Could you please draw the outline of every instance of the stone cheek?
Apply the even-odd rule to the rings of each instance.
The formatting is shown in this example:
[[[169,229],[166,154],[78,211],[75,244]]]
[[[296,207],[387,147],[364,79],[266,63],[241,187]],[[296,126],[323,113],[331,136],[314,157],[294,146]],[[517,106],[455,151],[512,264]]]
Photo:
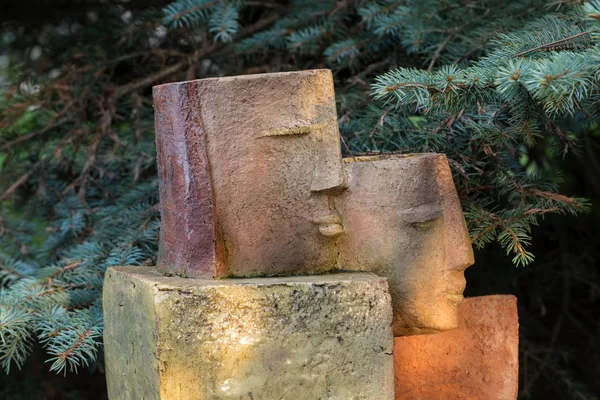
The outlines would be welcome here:
[[[106,276],[105,302],[107,373],[111,399],[295,399],[393,399],[391,307],[386,279],[367,273],[339,274],[307,277],[266,278],[213,281],[162,277],[149,268],[110,268]],[[142,295],[128,293],[134,283]],[[145,375],[158,377],[153,386]]]
[[[436,334],[395,338],[394,355],[395,381],[395,400],[515,400],[518,393],[518,320],[515,296],[497,295],[471,298],[466,299],[459,307],[459,329]]]

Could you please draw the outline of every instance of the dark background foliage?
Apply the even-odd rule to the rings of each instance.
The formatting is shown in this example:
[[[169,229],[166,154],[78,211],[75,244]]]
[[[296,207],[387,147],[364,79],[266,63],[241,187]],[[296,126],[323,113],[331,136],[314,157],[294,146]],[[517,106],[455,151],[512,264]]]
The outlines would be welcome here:
[[[11,313],[0,314],[0,325],[8,320],[28,341],[12,341],[18,351],[11,359],[0,357],[0,365],[10,373],[0,375],[0,399],[83,399],[106,398],[100,340],[102,324],[98,310],[103,271],[109,265],[153,263],[158,224],[150,86],[163,82],[216,76],[331,67],[335,76],[339,116],[345,152],[384,151],[443,151],[448,153],[464,208],[477,207],[492,223],[517,220],[536,211],[538,218],[521,224],[525,248],[537,257],[526,266],[515,266],[498,239],[476,253],[476,264],[467,270],[467,296],[510,292],[518,297],[520,324],[520,397],[538,399],[596,399],[600,390],[600,269],[597,265],[600,230],[600,136],[597,123],[597,96],[584,106],[590,116],[543,118],[539,135],[533,143],[518,139],[523,132],[498,131],[516,136],[507,142],[494,142],[495,132],[486,132],[492,139],[473,142],[468,120],[477,115],[468,111],[445,116],[426,114],[414,107],[373,101],[371,85],[376,77],[398,67],[430,69],[452,64],[464,67],[495,49],[511,46],[491,42],[501,32],[517,31],[551,11],[563,16],[582,1],[488,0],[314,1],[88,0],[0,1],[1,37],[0,112],[0,288],[7,289],[0,305]],[[570,41],[545,48],[554,51],[578,51],[593,47],[594,36],[584,42]],[[555,214],[562,210],[577,214],[586,207],[582,197],[590,200],[591,212],[578,216]],[[497,178],[497,171],[505,171],[515,182]],[[236,18],[228,14],[224,4],[235,7]],[[78,375],[70,372],[79,361]],[[466,141],[439,140],[444,136]],[[478,225],[470,224],[473,237]],[[18,302],[28,305],[24,312]]]

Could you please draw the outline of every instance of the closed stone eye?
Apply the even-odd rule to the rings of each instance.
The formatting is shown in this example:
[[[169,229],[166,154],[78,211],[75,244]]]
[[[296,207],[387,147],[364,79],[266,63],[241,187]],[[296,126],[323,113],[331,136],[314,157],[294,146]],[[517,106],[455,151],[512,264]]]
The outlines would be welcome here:
[[[425,231],[430,229],[434,226],[436,221],[441,216],[441,209],[439,203],[433,202],[402,210],[400,214],[403,221],[419,231]]]
[[[306,135],[310,133],[316,129],[315,125],[299,125],[301,126],[296,126],[288,128],[274,128],[261,132],[258,136],[258,138],[271,137],[294,136],[302,135]]]
[[[435,218],[430,220],[422,222],[410,223],[411,226],[421,232],[423,232],[432,229],[435,224],[437,220],[437,218]]]

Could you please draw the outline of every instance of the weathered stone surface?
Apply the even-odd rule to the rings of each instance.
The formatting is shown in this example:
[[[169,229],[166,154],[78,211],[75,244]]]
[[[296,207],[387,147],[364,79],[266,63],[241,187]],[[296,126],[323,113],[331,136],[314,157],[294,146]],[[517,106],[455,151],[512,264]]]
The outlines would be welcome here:
[[[104,289],[105,347],[108,389],[111,400],[126,399],[271,399],[393,399],[393,375],[391,315],[390,299],[386,280],[369,273],[346,273],[307,277],[207,280],[164,277],[153,268],[135,267],[116,267],[107,270]]]
[[[154,88],[154,102],[161,218],[161,229],[159,247],[158,264],[165,270],[173,270],[184,275],[209,277],[228,274],[224,262],[224,247],[215,216],[214,195],[209,173],[209,166],[206,151],[206,136],[203,131],[198,97],[199,93],[195,85],[189,84],[161,85]]]
[[[399,336],[438,332],[456,328],[458,323],[457,306],[463,299],[465,285],[464,270],[474,262],[471,244],[446,157],[439,154],[415,154],[349,158],[344,160],[348,178],[348,189],[335,201],[343,218],[344,235],[340,237],[339,250],[341,259],[340,264],[345,270],[367,270],[388,278],[394,308],[394,335]]]
[[[249,276],[324,271],[336,268],[337,254],[333,241],[340,227],[339,218],[328,196],[343,187],[344,181],[332,76],[329,70],[307,71],[205,79],[154,86],[154,101],[156,113],[157,145],[162,222],[158,268],[185,276],[205,278],[229,276]]]
[[[395,377],[395,400],[513,400],[517,398],[518,390],[518,320],[515,296],[496,296],[467,298],[459,307],[459,325],[458,329],[437,334],[395,338],[394,355]]]

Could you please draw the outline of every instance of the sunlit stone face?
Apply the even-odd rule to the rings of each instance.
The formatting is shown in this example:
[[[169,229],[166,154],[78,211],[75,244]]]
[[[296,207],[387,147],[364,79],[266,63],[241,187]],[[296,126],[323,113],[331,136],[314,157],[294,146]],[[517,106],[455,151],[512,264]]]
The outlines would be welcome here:
[[[207,149],[218,224],[226,250],[226,262],[229,273],[238,276],[266,275],[286,273],[307,273],[335,269],[337,253],[334,243],[335,237],[342,233],[339,217],[329,200],[344,184],[334,94],[329,72],[320,71],[312,73],[274,75],[267,79],[263,77],[208,81],[200,88],[202,101],[211,106],[200,111],[207,139]],[[270,86],[282,88],[275,91]]]
[[[473,253],[462,213],[445,156],[436,154],[366,157],[345,159],[348,176],[348,189],[337,202],[342,215],[345,232],[340,244],[341,266],[351,270],[368,270],[387,277],[390,286],[394,311],[394,332],[395,336],[436,332],[457,327],[457,306],[463,299],[462,295],[465,285],[464,270],[473,263]]]

